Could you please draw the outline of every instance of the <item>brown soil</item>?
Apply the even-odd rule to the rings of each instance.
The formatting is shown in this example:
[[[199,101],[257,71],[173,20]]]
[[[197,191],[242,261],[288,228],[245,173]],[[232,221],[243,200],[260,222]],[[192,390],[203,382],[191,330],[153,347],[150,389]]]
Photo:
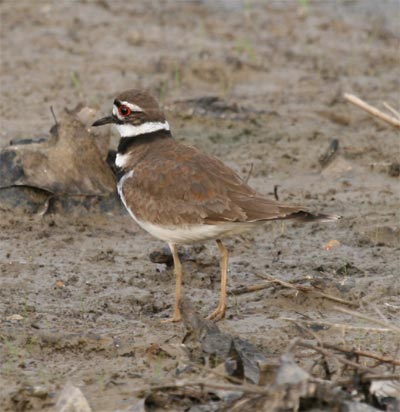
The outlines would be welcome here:
[[[380,107],[382,100],[399,107],[398,3],[394,1],[288,2],[206,2],[44,1],[1,2],[1,147],[11,139],[44,135],[52,123],[50,104],[58,111],[82,101],[108,114],[114,93],[132,87],[149,87],[164,104],[176,138],[219,157],[245,177],[251,169],[250,185],[272,196],[276,184],[280,200],[306,204],[313,209],[345,216],[338,224],[270,224],[243,238],[226,242],[232,253],[230,264],[230,289],[262,282],[256,275],[268,272],[286,281],[311,283],[340,298],[361,303],[363,312],[376,317],[374,306],[391,322],[400,326],[399,238],[398,132],[342,100],[342,92],[351,92]],[[50,214],[43,217],[1,211],[0,234],[0,410],[54,410],[54,400],[68,380],[82,389],[94,411],[112,411],[135,403],[138,387],[174,376],[179,358],[153,355],[152,344],[180,345],[184,332],[183,326],[159,323],[172,313],[174,278],[171,268],[150,262],[149,253],[164,246],[138,228],[130,218],[118,210],[108,214]],[[229,299],[228,318],[219,324],[222,329],[252,341],[269,356],[278,357],[293,338],[302,334],[287,318],[347,324],[356,327],[377,325],[337,312],[331,302],[277,287]],[[196,308],[205,315],[216,308],[219,274],[216,244],[210,243],[202,247],[184,247],[189,258],[184,260],[185,286]],[[325,327],[315,332],[321,339],[393,355],[399,343],[393,334],[361,329]],[[335,137],[342,147],[335,159],[322,169],[319,160]],[[212,105],[186,101],[206,96],[219,96],[219,103]],[[34,397],[28,388],[43,386],[48,397]],[[341,243],[328,251],[323,246],[334,239]],[[299,362],[307,363],[306,351]]]

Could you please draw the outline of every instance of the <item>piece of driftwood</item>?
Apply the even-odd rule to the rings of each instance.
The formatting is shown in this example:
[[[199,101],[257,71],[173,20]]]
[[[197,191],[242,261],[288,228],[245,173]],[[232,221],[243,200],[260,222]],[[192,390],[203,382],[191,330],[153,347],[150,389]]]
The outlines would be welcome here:
[[[64,113],[56,126],[52,128],[50,137],[45,140],[31,141],[28,145],[24,142],[6,147],[0,153],[0,188],[5,188],[13,186],[27,186],[43,190],[53,194],[83,196],[96,196],[107,195],[115,191],[115,181],[113,173],[105,161],[94,139],[85,126],[75,114]]]

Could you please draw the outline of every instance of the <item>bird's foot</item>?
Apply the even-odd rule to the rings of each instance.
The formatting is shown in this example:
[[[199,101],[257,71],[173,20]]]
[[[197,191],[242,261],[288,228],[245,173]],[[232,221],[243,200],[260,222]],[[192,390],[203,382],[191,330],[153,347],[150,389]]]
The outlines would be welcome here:
[[[175,317],[171,317],[173,318],[169,318],[161,320],[161,323],[176,323],[181,321],[182,319],[181,317],[177,318]]]
[[[177,312],[175,312],[173,317],[161,320],[161,323],[173,323],[180,322],[182,319],[182,317],[179,311]]]
[[[225,318],[226,306],[227,305],[223,305],[219,304],[215,311],[210,314],[206,319],[211,320],[217,321],[221,320]]]

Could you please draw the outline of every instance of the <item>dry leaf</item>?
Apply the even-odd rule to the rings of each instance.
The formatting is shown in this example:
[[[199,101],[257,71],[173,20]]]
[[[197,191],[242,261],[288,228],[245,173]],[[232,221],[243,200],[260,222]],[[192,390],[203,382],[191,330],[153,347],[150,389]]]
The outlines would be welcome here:
[[[341,243],[337,240],[335,239],[331,239],[325,244],[323,248],[328,251],[332,250],[334,248],[339,247]]]
[[[65,286],[65,282],[61,280],[57,280],[56,283],[56,287],[60,288],[64,288]]]

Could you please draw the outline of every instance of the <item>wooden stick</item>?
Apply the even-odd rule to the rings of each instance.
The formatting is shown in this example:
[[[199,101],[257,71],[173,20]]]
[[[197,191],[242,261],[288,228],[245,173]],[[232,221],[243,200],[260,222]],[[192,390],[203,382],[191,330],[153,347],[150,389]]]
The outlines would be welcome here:
[[[362,100],[356,96],[351,94],[345,93],[344,96],[345,99],[376,117],[398,128],[400,128],[400,120],[396,119],[395,117],[391,116],[372,106]]]

